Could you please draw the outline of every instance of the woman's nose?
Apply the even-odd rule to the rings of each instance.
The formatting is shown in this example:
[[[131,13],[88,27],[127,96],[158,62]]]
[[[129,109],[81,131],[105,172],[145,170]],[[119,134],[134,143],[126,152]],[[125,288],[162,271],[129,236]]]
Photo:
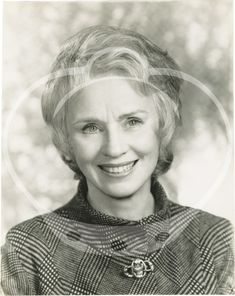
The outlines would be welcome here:
[[[116,158],[126,153],[128,149],[128,145],[127,145],[125,137],[123,132],[117,127],[112,127],[114,128],[110,128],[106,133],[106,136],[103,147],[103,154],[108,157]]]

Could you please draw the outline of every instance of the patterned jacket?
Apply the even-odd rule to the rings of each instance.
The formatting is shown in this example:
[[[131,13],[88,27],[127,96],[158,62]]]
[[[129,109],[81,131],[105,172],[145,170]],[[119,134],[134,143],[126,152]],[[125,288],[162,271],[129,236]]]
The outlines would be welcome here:
[[[138,221],[130,221],[109,216],[94,210],[88,203],[86,199],[87,187],[85,182],[80,182],[78,192],[68,204],[52,212],[26,221],[14,227],[8,232],[5,244],[2,249],[2,273],[1,277],[3,292],[8,295],[43,295],[118,294],[233,294],[233,255],[231,243],[233,231],[231,225],[227,220],[202,211],[187,207],[181,206],[168,200],[162,187],[157,181],[151,189],[157,204],[156,213]]]

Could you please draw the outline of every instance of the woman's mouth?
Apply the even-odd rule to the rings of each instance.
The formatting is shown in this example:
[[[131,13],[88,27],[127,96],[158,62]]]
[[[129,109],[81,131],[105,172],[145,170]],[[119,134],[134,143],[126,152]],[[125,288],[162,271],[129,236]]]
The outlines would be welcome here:
[[[109,164],[99,165],[99,168],[104,172],[109,175],[114,176],[125,176],[129,174],[133,169],[138,160],[136,160],[134,161],[128,162],[120,164]]]

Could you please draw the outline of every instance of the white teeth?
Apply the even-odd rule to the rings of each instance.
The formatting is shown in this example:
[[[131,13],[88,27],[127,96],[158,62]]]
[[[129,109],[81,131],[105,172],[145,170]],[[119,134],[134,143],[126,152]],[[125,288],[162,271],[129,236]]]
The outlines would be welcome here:
[[[132,163],[131,163],[127,165],[123,166],[113,167],[102,166],[102,169],[107,172],[110,173],[115,174],[119,174],[127,172],[133,167],[134,162]]]

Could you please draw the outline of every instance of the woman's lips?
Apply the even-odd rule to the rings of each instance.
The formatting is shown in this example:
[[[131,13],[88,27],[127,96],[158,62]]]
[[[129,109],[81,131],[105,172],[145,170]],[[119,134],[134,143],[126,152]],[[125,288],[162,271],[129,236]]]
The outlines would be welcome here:
[[[109,164],[99,165],[99,168],[106,173],[113,176],[122,176],[126,175],[130,173],[137,162],[139,160],[134,160],[136,161],[132,161],[119,164]]]

